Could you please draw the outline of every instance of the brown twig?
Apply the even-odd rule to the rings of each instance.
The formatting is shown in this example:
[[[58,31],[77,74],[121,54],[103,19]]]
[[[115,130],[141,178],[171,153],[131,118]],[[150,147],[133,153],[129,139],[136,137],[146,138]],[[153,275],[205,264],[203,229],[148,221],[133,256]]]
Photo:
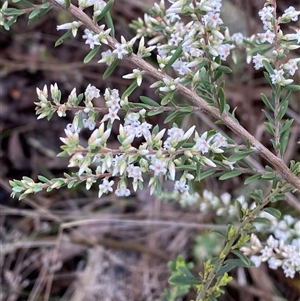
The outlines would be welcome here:
[[[239,136],[251,143],[253,149],[255,149],[260,155],[263,158],[275,168],[279,175],[298,190],[300,190],[300,179],[295,175],[291,171],[286,164],[269,150],[251,134],[227,113],[221,114],[217,108],[211,106],[197,94],[181,84],[177,84],[177,91],[188,98],[192,103],[208,114],[221,121],[230,129]],[[157,69],[135,54],[130,55],[127,59],[142,70],[144,70],[158,80],[162,80],[166,78],[172,80],[172,78]],[[79,8],[71,4],[70,8],[68,10],[76,19],[80,21],[91,30],[97,34],[101,33],[102,31],[98,25],[87,15]],[[108,45],[113,49],[115,49],[115,45],[119,42],[114,38],[109,36],[107,37]],[[56,6],[62,7],[54,0],[49,0],[49,2]]]

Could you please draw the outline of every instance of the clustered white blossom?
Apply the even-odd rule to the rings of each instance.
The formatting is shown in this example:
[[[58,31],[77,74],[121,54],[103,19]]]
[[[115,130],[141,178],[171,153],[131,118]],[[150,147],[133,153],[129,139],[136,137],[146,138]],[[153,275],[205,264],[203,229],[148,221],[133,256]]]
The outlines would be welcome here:
[[[157,44],[158,53],[157,58],[159,65],[162,69],[166,66],[178,47],[182,47],[182,53],[171,66],[183,77],[192,75],[196,67],[204,62],[208,62],[208,57],[212,56],[214,61],[218,57],[225,61],[230,52],[234,47],[228,38],[225,38],[225,33],[220,29],[223,22],[220,16],[220,12],[222,4],[222,0],[198,1],[185,1],[187,0],[173,1],[168,0],[172,5],[166,9],[164,1],[154,4],[153,13],[160,17],[158,19],[145,13],[143,21],[140,17],[136,23],[137,27],[137,36],[147,36],[153,38],[147,43],[150,45]],[[181,20],[185,14],[192,16],[192,21],[185,23]],[[168,41],[162,42],[166,36]],[[157,31],[156,27],[160,28]]]
[[[260,241],[256,234],[251,234],[251,238],[248,245],[240,248],[244,255],[249,256],[251,261],[258,267],[264,262],[267,262],[270,269],[276,269],[281,266],[286,277],[294,278],[296,272],[300,272],[300,220],[295,218],[290,215],[284,215],[281,220],[276,219],[275,217],[266,212],[261,212],[258,217],[263,217],[269,219],[269,224],[256,222],[255,226],[260,233],[266,234],[270,234],[265,243]],[[210,191],[204,190],[202,196],[196,192],[192,194],[187,193],[188,189],[188,185],[186,185],[184,180],[175,181],[174,189],[177,193],[162,194],[162,199],[178,199],[182,207],[191,206],[200,203],[200,211],[204,213],[215,211],[216,215],[223,218],[228,219],[232,222],[232,219],[238,215],[237,208],[234,204],[234,200],[238,200],[244,210],[253,209],[256,205],[253,203],[249,205],[244,196],[240,196],[234,199],[228,192],[224,193],[219,197]]]
[[[99,196],[114,191],[117,196],[127,196],[131,193],[128,188],[128,180],[131,179],[133,189],[142,188],[145,174],[150,174],[149,186],[152,194],[161,184],[161,179],[168,179],[174,181],[174,190],[189,195],[190,181],[194,179],[193,173],[186,171],[181,172],[180,179],[176,180],[178,172],[176,170],[181,164],[181,156],[185,154],[189,157],[188,161],[191,166],[196,166],[196,161],[191,159],[195,156],[201,165],[214,168],[223,161],[212,160],[203,155],[210,153],[219,154],[224,152],[224,148],[228,147],[227,139],[221,133],[210,134],[206,132],[199,136],[194,125],[186,131],[174,126],[167,131],[163,128],[160,132],[157,127],[152,130],[152,125],[146,121],[146,109],[141,109],[137,112],[126,111],[125,107],[128,106],[128,99],[121,99],[118,89],[111,89],[107,88],[103,94],[107,110],[97,126],[97,112],[93,105],[92,99],[100,97],[100,90],[89,84],[82,96],[77,96],[76,89],[72,90],[66,103],[60,104],[60,92],[56,83],[50,87],[52,99],[55,105],[54,107],[48,99],[48,90],[46,85],[42,90],[37,87],[37,94],[40,101],[37,103],[39,116],[45,117],[56,112],[61,117],[65,115],[68,108],[77,107],[82,100],[86,106],[74,116],[73,123],[67,125],[65,131],[66,137],[60,138],[64,144],[61,148],[71,157],[69,167],[79,167],[77,174],[80,177],[86,177],[86,188],[90,189],[93,184],[103,179],[99,185]],[[120,144],[119,148],[112,150],[107,148],[107,141],[110,137],[113,124],[116,120],[121,121],[120,110],[126,113],[119,125],[119,134],[118,139]],[[92,131],[86,147],[80,145],[80,133],[83,128]],[[193,138],[194,146],[188,149],[177,145]],[[134,147],[133,144],[136,138],[142,138],[145,142],[139,142],[139,147]],[[116,177],[120,179],[115,187],[111,177]],[[56,182],[52,185],[55,189],[60,184]],[[168,138],[163,138],[166,133]]]
[[[285,215],[279,220],[273,216],[266,212],[261,212],[259,216],[269,220],[269,224],[259,223],[255,223],[257,230],[261,233],[270,234],[266,242],[267,243],[262,243],[256,235],[252,234],[248,246],[243,247],[240,249],[245,255],[250,256],[251,260],[258,268],[262,262],[267,262],[270,269],[276,269],[281,266],[286,277],[294,278],[296,272],[300,270],[300,220],[295,218],[290,215]]]
[[[296,243],[287,244],[284,240],[275,239],[271,234],[265,243],[262,243],[259,239],[255,234],[251,234],[250,245],[247,247],[243,247],[240,249],[245,255],[250,256],[251,261],[258,267],[264,262],[267,262],[270,269],[276,270],[279,267],[281,267],[286,277],[294,278],[295,274],[300,271],[300,253],[299,238]],[[297,226],[299,231],[300,222],[299,221]]]
[[[281,56],[285,56],[286,52],[291,49],[295,49],[300,47],[300,29],[295,30],[296,33],[284,35],[280,28],[278,29],[274,24],[276,21],[276,13],[273,5],[266,5],[258,12],[266,32],[257,34],[257,44],[269,44],[271,50],[273,47],[272,57],[267,53],[263,55],[257,53],[252,57],[252,61],[254,64],[254,68],[257,70],[263,67],[263,60],[269,62]],[[288,79],[289,75],[293,76],[298,69],[300,62],[300,58],[291,58],[286,63],[282,64],[270,74],[271,83],[275,85],[285,86],[292,83],[294,79]],[[279,24],[294,21],[294,22],[298,21],[298,16],[300,15],[300,11],[296,11],[294,7],[291,6],[285,10],[283,15],[278,18],[278,28]],[[276,38],[278,41],[283,41],[277,50],[273,45]],[[286,43],[286,41],[291,41],[295,44]]]

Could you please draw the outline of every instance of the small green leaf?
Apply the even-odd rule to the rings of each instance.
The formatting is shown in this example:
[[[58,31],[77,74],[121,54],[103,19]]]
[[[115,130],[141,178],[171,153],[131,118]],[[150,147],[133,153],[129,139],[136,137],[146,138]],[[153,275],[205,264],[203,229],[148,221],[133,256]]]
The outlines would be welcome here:
[[[300,85],[288,85],[283,87],[286,88],[284,89],[291,91],[299,91],[300,89]]]
[[[195,171],[196,170],[196,166],[186,165],[182,165],[178,167],[177,170],[182,170]]]
[[[271,223],[270,219],[262,217],[256,217],[255,219],[254,217],[253,223],[269,224],[268,225]]]
[[[225,113],[224,112],[226,103],[224,89],[222,88],[220,88],[218,92],[218,96],[219,106],[220,106],[219,109],[221,114]]]
[[[232,71],[229,67],[221,65],[221,66],[218,67],[217,70],[223,73],[232,73]]]
[[[200,97],[204,99],[205,101],[206,99],[206,102],[212,105],[215,105],[216,103],[214,98],[213,100],[213,98],[203,94],[201,94]]]
[[[265,68],[268,72],[270,74],[274,74],[274,71],[271,65],[267,60],[263,60],[262,62]]]
[[[244,215],[243,210],[241,203],[237,200],[235,200],[235,205],[237,209],[239,217],[239,219],[242,219]]]
[[[287,100],[283,102],[281,102],[279,109],[278,115],[276,116],[276,120],[279,121],[283,118],[286,113],[289,103],[289,101]]]
[[[272,124],[271,124],[268,122],[264,122],[264,125],[267,131],[273,136],[275,136],[275,132],[273,127]]]
[[[231,170],[233,171],[225,172],[221,177],[220,175],[219,180],[226,180],[231,178],[236,177],[242,174],[242,171],[236,170]]]
[[[125,98],[130,96],[131,95],[133,91],[135,91],[138,86],[137,81],[136,79],[135,81],[133,81],[129,87],[125,90],[121,97],[121,99],[125,99]]]
[[[48,5],[48,8],[44,9],[39,9],[32,11],[28,18],[29,18],[28,25],[29,23],[29,25],[33,23],[37,20],[39,19],[46,14],[52,9],[52,8],[53,7]]]
[[[157,125],[153,128],[152,133],[153,135],[157,135],[159,131],[159,126]]]
[[[197,285],[201,283],[200,279],[198,279],[194,277],[190,277],[182,275],[174,275],[170,277],[168,281],[171,285]]]
[[[114,3],[114,0],[109,0],[106,5],[103,9],[100,15],[98,17],[97,15],[96,22],[97,22],[101,20],[106,14],[110,9]]]
[[[277,219],[279,219],[281,217],[281,213],[280,211],[276,209],[271,207],[266,207],[268,208],[264,208],[263,211],[264,211],[275,217]]]
[[[145,104],[150,105],[148,106],[159,107],[159,104],[155,101],[148,97],[144,96],[140,96],[140,100]]]
[[[214,73],[213,81],[216,81],[221,77],[223,73],[217,69]]]
[[[131,105],[127,107],[129,108],[127,109],[123,106],[123,109],[127,110],[130,108],[145,108],[147,111],[152,109],[152,107],[148,105],[141,103],[134,103],[128,102],[130,103],[127,103]]]
[[[211,176],[216,173],[216,170],[214,169],[210,169],[212,170],[208,170],[204,172],[202,172],[199,178],[199,182],[200,181],[206,178],[207,177]]]
[[[251,266],[251,262],[249,258],[244,255],[241,251],[237,250],[232,250],[231,253],[232,253],[238,257],[246,266]]]
[[[72,31],[70,28],[67,32],[56,41],[55,46],[56,47],[60,45],[67,39],[70,37],[71,37],[72,33]]]
[[[108,11],[105,15],[105,19],[107,26],[107,27],[111,29],[110,34],[113,37],[115,37],[115,31],[113,22],[110,12]]]
[[[244,181],[244,185],[250,184],[251,183],[255,181],[260,179],[261,177],[261,175],[260,174],[256,174],[252,176],[251,176]]]
[[[160,108],[154,109],[152,110],[147,113],[147,116],[152,116],[160,114],[164,112],[164,108],[162,107],[158,107]]]
[[[280,129],[279,133],[280,135],[284,133],[285,131],[289,131],[290,130],[290,126],[291,126],[294,120],[292,119],[290,120],[286,120],[283,125]]]
[[[71,4],[71,0],[64,0],[65,6],[68,10]]]
[[[276,178],[277,177],[275,177],[273,172],[267,172],[263,174],[261,174],[261,178],[267,180],[272,180]]]
[[[286,93],[282,99],[282,102],[286,102],[284,101],[289,100],[290,94],[291,96],[291,91],[286,91]]]
[[[272,94],[273,95],[273,99],[279,99],[282,91],[282,87],[280,85],[276,85],[276,88],[274,92],[274,88]]]
[[[88,53],[84,59],[84,61],[83,61],[85,64],[91,61],[98,52],[100,49],[100,45],[98,45]]]
[[[223,275],[228,272],[237,267],[249,267],[240,259],[229,259],[225,261],[223,266],[218,270],[216,275],[219,276]]]
[[[216,229],[212,229],[211,231],[210,229],[210,233],[215,233],[219,235],[226,240],[227,240],[227,237],[224,232],[221,231]]]
[[[177,118],[180,112],[175,111],[170,114],[168,116],[164,121],[164,125],[165,124],[172,121]]]
[[[8,8],[4,10],[4,13],[10,16],[20,16],[26,13],[23,11],[25,10],[12,8]]]
[[[50,183],[50,180],[45,177],[41,175],[38,175],[38,179],[42,182],[46,183]]]
[[[288,129],[280,135],[280,152],[282,156],[283,156],[285,152],[289,141],[289,137],[290,133],[289,129]]]
[[[186,276],[194,278],[194,276],[186,266],[178,266],[177,269],[179,271]]]
[[[229,157],[229,161],[234,162],[238,161],[243,159],[249,155],[254,151],[252,150],[245,150],[247,151],[242,151],[232,155]]]
[[[270,100],[269,100],[265,94],[261,93],[260,95],[262,100],[266,106],[268,108],[273,111],[274,111],[275,108],[274,107]]]
[[[182,49],[182,45],[180,44],[168,62],[164,68],[165,69],[166,69],[172,65],[180,56],[181,55],[183,50]]]
[[[274,124],[273,116],[272,118],[270,115],[266,110],[262,109],[262,110],[266,116],[268,120],[270,123],[271,124],[275,125]]]
[[[268,72],[264,71],[263,74],[264,72],[264,76],[270,86],[273,87],[274,86],[270,78],[270,76]]]
[[[103,75],[103,79],[107,79],[113,72],[117,66],[118,64],[119,59],[118,61],[117,57],[107,69],[104,73]]]

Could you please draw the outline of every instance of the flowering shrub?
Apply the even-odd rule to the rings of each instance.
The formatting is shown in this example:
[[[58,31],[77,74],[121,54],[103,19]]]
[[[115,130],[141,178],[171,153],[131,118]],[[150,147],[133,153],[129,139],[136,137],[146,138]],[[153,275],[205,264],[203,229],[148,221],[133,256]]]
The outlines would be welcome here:
[[[300,191],[300,162],[291,161],[287,167],[283,159],[289,140],[289,133],[293,120],[286,118],[291,92],[300,90],[290,77],[294,75],[300,63],[298,58],[287,59],[288,52],[300,47],[300,30],[295,28],[294,33],[284,33],[281,29],[282,24],[297,21],[300,12],[291,7],[287,8],[282,16],[276,16],[276,0],[268,0],[259,13],[265,31],[249,38],[237,32],[231,35],[220,16],[222,0],[203,0],[199,1],[183,0],[155,3],[149,14],[132,22],[131,26],[137,33],[129,42],[123,36],[118,42],[114,36],[114,25],[109,11],[114,1],[78,0],[78,6],[73,5],[70,0],[50,0],[40,5],[31,5],[25,10],[8,7],[7,1],[3,4],[0,14],[0,23],[7,31],[21,14],[28,13],[31,23],[55,7],[68,10],[76,21],[56,26],[58,31],[68,30],[56,43],[56,47],[67,39],[78,34],[78,27],[85,27],[83,39],[90,49],[83,62],[88,63],[95,57],[100,57],[98,62],[108,66],[102,78],[107,79],[114,71],[120,60],[127,59],[136,67],[122,78],[133,81],[121,96],[118,89],[107,88],[102,92],[96,87],[89,84],[84,93],[78,95],[74,87],[66,101],[62,101],[62,93],[57,84],[37,88],[36,114],[38,119],[46,117],[50,120],[54,114],[64,118],[69,110],[76,111],[72,122],[66,127],[59,156],[68,156],[71,171],[60,178],[49,179],[39,175],[39,183],[28,177],[11,181],[13,197],[20,193],[19,199],[43,190],[49,191],[66,186],[70,188],[84,182],[87,190],[96,185],[99,198],[104,194],[113,193],[117,196],[129,196],[131,192],[149,186],[151,194],[162,194],[163,182],[169,180],[173,182],[173,191],[183,206],[201,202],[201,210],[215,209],[218,216],[228,212],[237,218],[228,219],[228,230],[222,234],[224,239],[220,254],[205,261],[203,272],[196,278],[190,271],[192,265],[185,263],[182,258],[169,265],[172,271],[170,283],[184,288],[195,287],[197,292],[196,300],[216,300],[224,291],[220,288],[232,280],[228,272],[238,266],[249,266],[266,261],[272,269],[282,266],[286,276],[293,277],[300,264],[297,246],[287,244],[270,236],[265,247],[253,233],[258,222],[269,222],[259,214],[264,211],[279,219],[280,212],[267,204],[285,200],[285,194]],[[261,93],[261,99],[265,107],[265,129],[271,136],[273,151],[267,148],[239,124],[234,111],[226,101],[223,76],[232,72],[226,64],[227,59],[234,56],[239,51],[246,51],[248,63],[253,63],[256,70],[263,68],[266,81],[272,89],[272,98]],[[254,204],[245,207],[244,196],[234,200],[234,207],[228,194],[219,198],[206,192],[202,196],[195,191],[193,184],[211,176],[218,177],[220,181],[243,175],[247,176],[244,185],[260,180],[273,182],[270,189],[251,191],[247,197]],[[212,116],[244,140],[245,144],[238,144],[228,136],[216,130],[209,130],[199,134],[195,125],[184,130],[175,121],[198,110]],[[140,102],[132,102],[131,94],[141,86],[145,74],[151,74],[154,79],[152,86],[160,101],[141,95]],[[150,125],[148,117],[168,112],[165,123],[174,123],[168,129]],[[113,150],[106,145],[115,122],[119,124],[118,139],[119,147]],[[255,168],[246,160],[254,153],[259,155],[269,164],[264,168]],[[79,142],[83,128],[90,131],[88,142],[85,146]],[[93,100],[102,96],[105,100],[105,107],[95,107]],[[178,93],[190,100],[189,104],[175,100]],[[150,56],[155,56],[157,65],[153,66],[145,60]],[[108,45],[111,49],[100,53],[102,44]],[[93,7],[91,18],[84,10]],[[228,259],[229,252],[238,259]],[[104,18],[106,25],[97,25]]]

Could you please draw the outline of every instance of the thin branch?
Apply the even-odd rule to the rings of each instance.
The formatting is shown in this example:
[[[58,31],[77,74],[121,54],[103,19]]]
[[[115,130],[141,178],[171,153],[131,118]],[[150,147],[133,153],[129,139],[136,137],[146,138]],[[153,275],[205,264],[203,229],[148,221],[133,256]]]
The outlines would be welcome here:
[[[177,84],[177,91],[188,98],[192,103],[208,114],[221,121],[230,129],[235,133],[244,139],[249,141],[254,149],[259,152],[262,158],[272,165],[281,176],[284,179],[289,183],[293,185],[296,189],[300,190],[300,179],[295,175],[291,171],[284,162],[270,151],[251,134],[227,113],[221,114],[217,108],[211,106],[197,94],[181,84]],[[127,59],[142,70],[144,70],[158,80],[162,81],[166,78],[172,80],[172,78],[158,70],[140,57],[134,54],[127,58]],[[75,18],[83,23],[91,30],[99,35],[102,31],[98,25],[92,21],[92,19],[77,7],[71,4],[70,8],[68,10]],[[114,38],[110,36],[107,36],[108,45],[113,49],[118,41]],[[54,0],[49,0],[49,2],[56,6],[63,7]]]

